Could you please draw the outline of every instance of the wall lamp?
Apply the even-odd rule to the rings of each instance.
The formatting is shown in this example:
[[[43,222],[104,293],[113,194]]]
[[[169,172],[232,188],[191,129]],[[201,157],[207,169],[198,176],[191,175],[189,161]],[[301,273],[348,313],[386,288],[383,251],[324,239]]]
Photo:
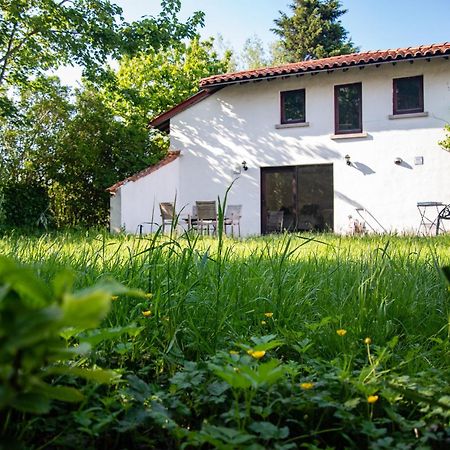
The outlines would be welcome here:
[[[396,159],[395,157],[394,163],[397,165],[401,165],[403,161],[402,158],[398,157]]]
[[[245,160],[241,163],[242,165],[242,167],[244,171],[247,171],[248,169],[248,167],[246,162]]]
[[[345,155],[344,159],[345,159],[347,165],[349,166],[353,163],[351,163],[351,159],[350,155],[346,154],[348,155]]]

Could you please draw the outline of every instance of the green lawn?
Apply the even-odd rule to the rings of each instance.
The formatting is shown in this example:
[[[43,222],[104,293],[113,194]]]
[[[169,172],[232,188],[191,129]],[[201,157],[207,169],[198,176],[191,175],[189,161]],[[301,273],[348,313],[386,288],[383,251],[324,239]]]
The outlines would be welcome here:
[[[145,293],[139,297],[126,293],[113,296],[109,313],[96,331],[82,327],[64,335],[73,347],[86,340],[93,348],[87,355],[67,359],[64,365],[113,369],[122,377],[108,385],[98,385],[69,376],[49,377],[48,383],[77,387],[85,398],[79,403],[53,402],[50,411],[42,415],[24,414],[11,407],[0,408],[5,434],[34,448],[56,447],[161,448],[282,448],[448,448],[450,405],[449,373],[450,293],[440,267],[450,265],[450,236],[427,238],[387,236],[345,237],[330,235],[285,235],[239,240],[200,238],[193,236],[170,237],[152,236],[140,238],[89,232],[28,237],[12,234],[0,239],[0,253],[30,265],[39,278],[58,287],[58,273],[69,268],[73,274],[75,290],[87,288],[109,278]]]

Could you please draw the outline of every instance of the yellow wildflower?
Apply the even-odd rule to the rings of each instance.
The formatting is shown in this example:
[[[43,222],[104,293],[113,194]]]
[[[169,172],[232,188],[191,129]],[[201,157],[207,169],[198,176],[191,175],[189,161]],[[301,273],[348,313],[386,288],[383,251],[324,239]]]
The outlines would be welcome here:
[[[378,395],[370,395],[372,396],[368,396],[367,401],[369,404],[373,404],[377,402],[379,398]]]
[[[147,317],[151,315],[151,311],[149,310],[145,310],[147,311],[142,311],[142,315],[145,317]]]
[[[261,359],[267,353],[263,350],[261,350],[259,351],[250,349],[246,352],[251,356],[256,359]]]
[[[369,345],[373,342],[372,341],[370,337],[366,337],[364,340],[364,344]]]
[[[239,353],[239,352],[234,350],[230,350],[229,353],[231,355],[238,355]]]
[[[147,299],[151,299],[153,296],[153,294],[151,293],[146,293],[145,296]]]
[[[266,325],[267,323],[267,322],[263,320],[262,322],[261,320],[261,325]]]
[[[263,314],[265,315],[264,316],[268,318],[272,318],[273,314],[273,312],[267,312]]]
[[[339,329],[337,330],[336,331],[336,332],[338,335],[342,337],[346,335],[347,331],[348,330],[343,329]]]
[[[111,300],[114,301],[118,299],[119,297],[114,295],[114,296],[111,297]]]
[[[313,388],[314,387],[314,383],[308,382],[304,382],[300,384],[300,387],[305,390],[309,390]]]

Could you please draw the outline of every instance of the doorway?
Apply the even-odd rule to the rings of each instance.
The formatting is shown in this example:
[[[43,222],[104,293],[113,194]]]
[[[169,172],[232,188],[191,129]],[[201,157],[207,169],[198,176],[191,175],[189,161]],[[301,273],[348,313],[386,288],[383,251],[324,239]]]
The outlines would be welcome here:
[[[284,231],[322,231],[333,230],[334,202],[333,175],[333,164],[328,164],[274,167],[261,168],[261,228],[262,234]]]

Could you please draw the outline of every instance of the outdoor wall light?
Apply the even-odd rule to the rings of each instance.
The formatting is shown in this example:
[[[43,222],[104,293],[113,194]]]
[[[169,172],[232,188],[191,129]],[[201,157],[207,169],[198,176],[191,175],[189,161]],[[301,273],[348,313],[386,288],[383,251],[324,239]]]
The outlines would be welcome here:
[[[247,171],[248,169],[248,167],[246,162],[245,160],[241,163],[242,165],[242,167],[244,171]]]
[[[345,155],[344,159],[345,159],[347,165],[350,166],[351,164],[351,159],[350,155],[346,154],[348,155]]]
[[[401,165],[403,161],[402,158],[398,157],[396,159],[395,157],[394,163],[397,165]]]

